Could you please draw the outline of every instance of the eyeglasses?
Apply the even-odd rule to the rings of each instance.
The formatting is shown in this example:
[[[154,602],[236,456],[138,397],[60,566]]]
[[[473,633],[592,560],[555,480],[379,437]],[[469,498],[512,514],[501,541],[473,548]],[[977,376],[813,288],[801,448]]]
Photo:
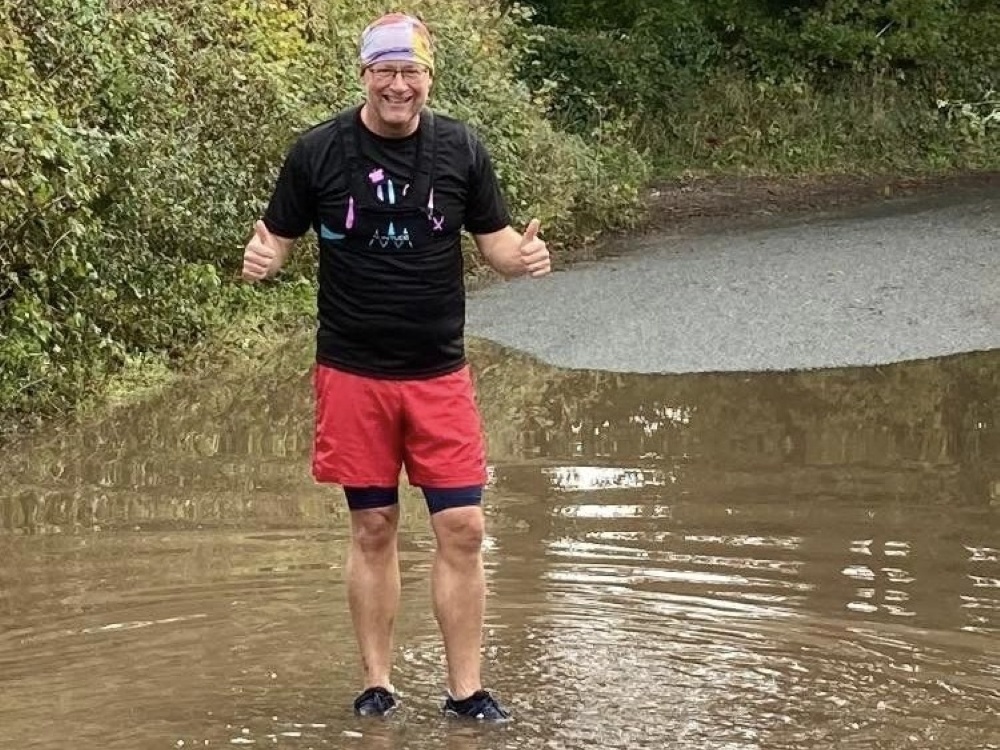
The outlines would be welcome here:
[[[376,81],[380,83],[389,83],[395,80],[397,75],[401,75],[405,83],[420,83],[429,72],[428,68],[422,67],[401,67],[382,65],[375,65],[367,69],[373,76]]]

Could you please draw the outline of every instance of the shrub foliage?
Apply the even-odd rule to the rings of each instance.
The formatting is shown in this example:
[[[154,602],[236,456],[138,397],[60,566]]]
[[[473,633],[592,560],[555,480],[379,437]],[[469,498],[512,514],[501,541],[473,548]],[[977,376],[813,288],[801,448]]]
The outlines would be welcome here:
[[[535,32],[542,41],[525,61],[522,73],[534,86],[551,88],[550,112],[563,127],[585,133],[606,118],[627,119],[667,173],[687,167],[714,169],[750,168],[779,171],[973,167],[996,167],[1000,149],[1000,6],[989,0],[525,0],[534,10]]]

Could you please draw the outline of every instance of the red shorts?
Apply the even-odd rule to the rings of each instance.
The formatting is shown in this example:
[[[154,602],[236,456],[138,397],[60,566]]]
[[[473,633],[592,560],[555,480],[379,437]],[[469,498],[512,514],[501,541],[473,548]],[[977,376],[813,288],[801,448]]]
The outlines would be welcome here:
[[[351,487],[397,487],[401,469],[405,465],[409,483],[414,486],[446,489],[485,485],[487,476],[483,432],[468,366],[447,375],[417,380],[389,380],[360,376],[318,364],[314,373],[316,416],[312,469],[315,481]]]

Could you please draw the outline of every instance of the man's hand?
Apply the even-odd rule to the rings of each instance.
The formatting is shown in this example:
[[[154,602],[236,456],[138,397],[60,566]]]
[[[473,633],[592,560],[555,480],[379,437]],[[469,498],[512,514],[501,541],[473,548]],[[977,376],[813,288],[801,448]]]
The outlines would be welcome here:
[[[538,219],[533,219],[529,224],[523,235],[520,247],[520,253],[522,262],[526,271],[531,277],[536,278],[546,275],[551,271],[550,255],[545,242],[538,238],[540,223]]]
[[[242,277],[250,282],[262,280],[270,276],[278,254],[277,248],[278,244],[262,221],[258,220],[255,224],[254,234],[246,246],[244,255]]]

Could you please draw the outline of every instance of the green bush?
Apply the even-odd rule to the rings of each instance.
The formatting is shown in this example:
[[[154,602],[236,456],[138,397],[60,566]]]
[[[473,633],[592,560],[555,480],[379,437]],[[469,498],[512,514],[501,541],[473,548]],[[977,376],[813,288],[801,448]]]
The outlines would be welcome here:
[[[240,237],[258,206],[264,180],[288,134],[287,112],[300,109],[306,90],[295,83],[309,68],[305,57],[296,61],[302,70],[275,70],[274,62],[256,51],[242,21],[238,3],[208,4],[181,0],[166,7],[131,7],[116,13],[97,0],[49,0],[5,4],[1,116],[6,125],[1,154],[3,179],[0,201],[3,316],[0,321],[0,404],[5,412],[62,410],[99,387],[102,380],[136,353],[175,354],[221,321],[229,295],[221,283],[227,266],[232,269]]]
[[[549,112],[562,126],[583,134],[608,118],[632,123],[636,144],[650,152],[661,173],[690,169],[721,169],[767,171],[849,171],[857,168],[926,170],[947,167],[995,167],[1000,159],[1000,140],[990,115],[1000,83],[1000,7],[985,0],[921,0],[864,2],[857,0],[644,0],[528,0],[545,28],[535,34],[535,46],[521,70],[534,88],[549,91]]]
[[[630,12],[614,15],[601,24],[603,4],[597,2],[595,12],[575,21],[566,9],[557,14],[542,15],[539,20],[561,20],[569,26],[544,25],[533,28],[533,45],[522,65],[521,74],[534,88],[552,91],[551,112],[560,123],[578,132],[586,132],[606,120],[672,110],[702,84],[721,59],[722,49],[698,13],[696,4],[688,0],[664,0],[658,3],[631,3]],[[613,25],[622,23],[624,18],[631,19],[627,27]]]

